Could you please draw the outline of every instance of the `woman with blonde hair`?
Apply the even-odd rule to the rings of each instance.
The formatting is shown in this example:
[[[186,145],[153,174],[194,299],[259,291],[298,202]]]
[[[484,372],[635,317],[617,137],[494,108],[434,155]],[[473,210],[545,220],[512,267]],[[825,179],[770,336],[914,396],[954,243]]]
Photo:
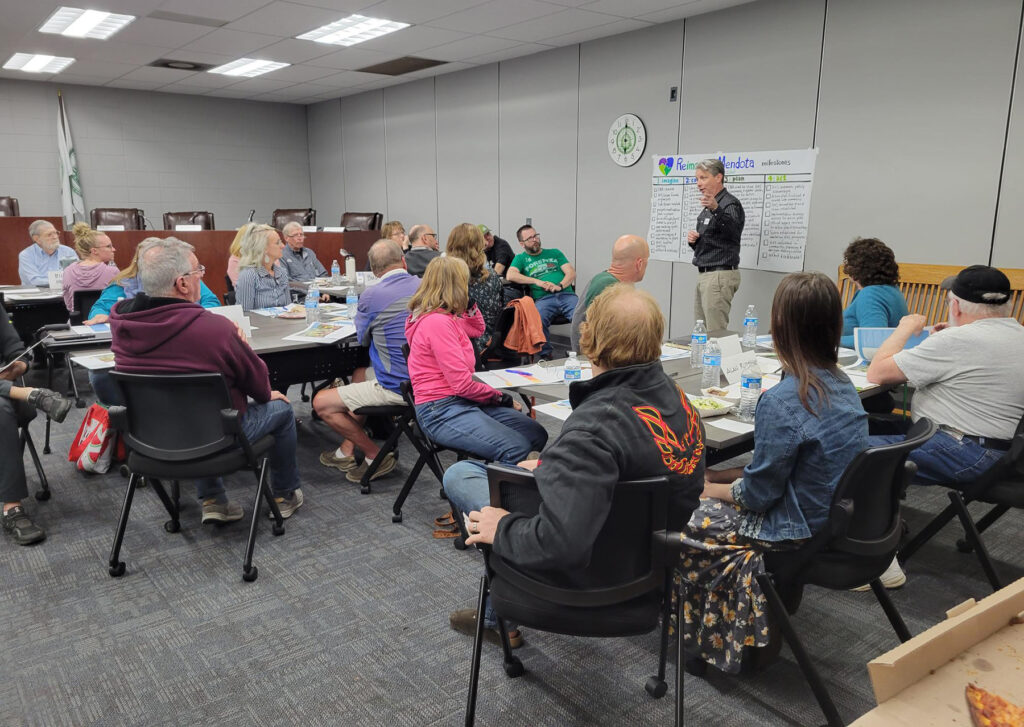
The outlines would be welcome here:
[[[289,289],[289,279],[286,267],[278,264],[284,254],[284,244],[278,231],[270,225],[262,224],[253,224],[243,232],[240,247],[239,275],[236,284],[236,302],[246,311],[263,308],[289,305],[291,301]]]
[[[395,220],[384,223],[381,229],[381,238],[385,239],[389,239],[400,245],[403,252],[407,251],[410,247],[410,243],[403,224],[399,221]]]
[[[542,449],[547,440],[547,432],[542,426],[522,413],[522,406],[513,400],[511,395],[474,380],[475,357],[470,337],[479,337],[484,331],[484,320],[476,305],[470,305],[468,292],[469,268],[463,260],[452,256],[437,257],[428,264],[420,287],[409,303],[410,315],[406,324],[406,336],[410,349],[407,363],[415,396],[417,421],[426,434],[438,445],[468,452],[483,459],[514,464],[527,458],[531,451]]]
[[[120,273],[113,263],[115,249],[112,242],[106,234],[92,229],[86,222],[78,222],[72,228],[75,248],[81,260],[69,266],[63,272],[63,294],[65,305],[69,312],[74,310],[74,292],[78,290],[103,289]]]
[[[467,223],[462,223],[451,230],[446,246],[446,256],[459,258],[466,262],[470,273],[468,289],[470,299],[476,302],[484,318],[485,330],[481,336],[472,339],[475,352],[478,356],[494,342],[499,318],[503,305],[503,285],[500,278],[487,261],[485,254],[485,242],[483,234],[478,226]]]
[[[254,226],[258,223],[245,223],[238,229],[229,249],[229,256],[226,273],[233,287],[237,282],[240,270],[239,266],[241,251],[241,244],[244,237],[249,228]]]

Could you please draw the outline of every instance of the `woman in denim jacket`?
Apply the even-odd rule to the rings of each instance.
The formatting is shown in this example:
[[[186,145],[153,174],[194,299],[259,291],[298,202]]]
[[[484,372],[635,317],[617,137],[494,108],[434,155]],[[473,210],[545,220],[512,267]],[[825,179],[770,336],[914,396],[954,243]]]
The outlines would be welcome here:
[[[834,489],[849,462],[867,447],[867,418],[854,385],[837,366],[837,351],[843,326],[841,303],[836,285],[822,273],[793,273],[783,279],[775,292],[771,320],[773,342],[785,373],[781,382],[761,395],[755,414],[756,440],[752,460],[745,468],[707,472],[703,499],[684,532],[686,545],[677,574],[683,583],[684,615],[682,630],[689,672],[700,674],[708,663],[726,672],[739,672],[745,647],[767,647],[771,637],[765,600],[754,577],[764,571],[763,554],[766,550],[795,548],[825,525]]]

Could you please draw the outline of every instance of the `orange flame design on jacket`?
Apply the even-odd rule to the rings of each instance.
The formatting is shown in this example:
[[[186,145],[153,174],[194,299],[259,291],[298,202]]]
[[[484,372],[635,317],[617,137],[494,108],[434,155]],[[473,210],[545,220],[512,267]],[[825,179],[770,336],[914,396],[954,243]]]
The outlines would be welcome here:
[[[681,394],[681,401],[686,418],[687,427],[681,439],[668,424],[659,410],[652,406],[633,406],[633,410],[649,430],[656,445],[661,453],[664,464],[670,471],[680,474],[688,475],[694,472],[701,460],[704,450],[704,444],[701,432],[698,413],[689,405],[685,395]],[[687,457],[687,451],[692,453]]]

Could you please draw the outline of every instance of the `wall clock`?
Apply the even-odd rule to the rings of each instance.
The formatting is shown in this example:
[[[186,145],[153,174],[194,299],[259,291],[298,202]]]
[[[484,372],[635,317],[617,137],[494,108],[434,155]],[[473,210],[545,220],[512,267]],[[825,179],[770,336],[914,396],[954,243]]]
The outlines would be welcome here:
[[[613,161],[620,166],[627,167],[636,163],[643,154],[646,144],[646,131],[643,123],[639,117],[633,114],[624,114],[616,119],[611,125],[608,136],[608,151]]]

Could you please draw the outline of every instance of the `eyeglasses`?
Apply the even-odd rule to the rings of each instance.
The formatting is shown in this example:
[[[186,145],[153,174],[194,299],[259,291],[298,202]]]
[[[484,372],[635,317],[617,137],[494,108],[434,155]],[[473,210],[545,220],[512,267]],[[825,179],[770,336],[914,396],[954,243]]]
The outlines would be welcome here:
[[[530,242],[537,241],[541,238],[540,237],[539,233],[536,233],[530,237],[524,238],[523,242]]]
[[[304,238],[305,236],[303,232],[296,232],[298,233],[293,233],[285,236],[285,237],[290,239],[295,238]]]
[[[438,236],[434,233],[424,233],[420,236],[423,237],[432,237],[436,239]]]
[[[196,269],[190,271],[178,277],[185,277],[198,274],[201,278],[206,273],[206,267],[202,265],[198,265],[200,266]]]

